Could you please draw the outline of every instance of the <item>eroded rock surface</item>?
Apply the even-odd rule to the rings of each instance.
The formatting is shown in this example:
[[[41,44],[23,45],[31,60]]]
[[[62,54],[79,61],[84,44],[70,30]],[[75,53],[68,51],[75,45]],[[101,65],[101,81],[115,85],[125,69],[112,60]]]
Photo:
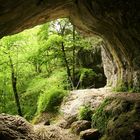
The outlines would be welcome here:
[[[77,90],[71,91],[71,92],[68,97],[64,100],[61,106],[60,110],[64,116],[64,118],[67,118],[69,116],[77,116],[77,115],[79,112],[80,107],[83,106],[88,105],[90,106],[92,110],[94,110],[102,103],[105,98],[106,97],[112,93],[108,92],[110,91],[110,88],[101,88],[99,89],[91,89]]]
[[[30,124],[24,119],[22,117],[9,115],[4,114],[0,114],[0,140],[17,140],[21,139],[20,140],[24,139],[29,140],[37,140],[37,137],[35,133],[34,132],[33,126]]]
[[[91,128],[91,122],[90,122],[86,120],[78,120],[80,121],[73,122],[71,126],[71,129],[73,133],[78,134],[82,131],[86,130]]]
[[[43,125],[33,125],[29,123],[23,118],[18,116],[14,116],[6,114],[0,114],[0,140],[76,140],[79,138],[73,134],[72,134],[67,130],[66,130],[54,125],[49,126]]]
[[[87,129],[89,130],[82,131],[80,134],[80,138],[84,140],[99,140],[100,134],[98,130],[96,129]]]

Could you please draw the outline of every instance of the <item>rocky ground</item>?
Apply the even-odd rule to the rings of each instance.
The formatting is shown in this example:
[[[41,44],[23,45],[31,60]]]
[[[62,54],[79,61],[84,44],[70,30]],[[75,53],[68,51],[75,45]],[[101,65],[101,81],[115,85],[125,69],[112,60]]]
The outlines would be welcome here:
[[[71,116],[76,115],[77,115],[78,111],[80,107],[85,105],[89,105],[91,106],[93,110],[99,106],[100,104],[104,99],[105,98],[111,94],[110,90],[111,89],[106,87],[106,88],[95,89],[91,89],[77,90],[71,91],[71,92],[68,97],[64,100],[61,106],[60,110],[64,116],[65,117],[69,115]]]
[[[58,140],[80,140],[80,136],[84,140],[98,140],[101,135],[103,135],[102,140],[133,140],[140,139],[140,93],[111,93],[109,88],[102,88],[100,89],[92,89],[78,90],[72,91],[68,97],[63,101],[61,108],[61,116],[58,117],[57,121],[50,124],[45,122],[45,121],[37,125],[33,125],[29,123],[24,119],[18,116],[13,116],[4,114],[0,114],[0,140]],[[80,107],[89,104],[95,112],[93,118],[92,122],[84,120],[77,120],[77,115]],[[104,101],[105,97],[107,99]],[[91,128],[91,124],[92,126],[94,128]]]

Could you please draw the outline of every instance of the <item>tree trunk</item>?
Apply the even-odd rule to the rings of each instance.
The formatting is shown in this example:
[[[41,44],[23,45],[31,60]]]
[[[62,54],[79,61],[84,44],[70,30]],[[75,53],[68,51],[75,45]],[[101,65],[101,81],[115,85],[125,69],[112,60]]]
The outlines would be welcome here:
[[[73,63],[72,61],[73,65],[72,63],[73,68],[72,69],[73,73],[72,78],[73,84],[75,87],[75,62],[76,64],[75,59],[75,26],[73,24]]]
[[[71,83],[73,88],[73,85],[72,80],[71,73],[68,63],[65,50],[64,43],[62,42],[61,46],[63,58],[64,60],[64,64],[66,68],[67,72],[68,79]]]
[[[22,113],[20,103],[18,94],[17,89],[17,79],[15,74],[14,67],[11,57],[9,56],[11,71],[11,79],[13,91],[14,92],[15,102],[17,107],[17,111],[20,116],[22,116]]]

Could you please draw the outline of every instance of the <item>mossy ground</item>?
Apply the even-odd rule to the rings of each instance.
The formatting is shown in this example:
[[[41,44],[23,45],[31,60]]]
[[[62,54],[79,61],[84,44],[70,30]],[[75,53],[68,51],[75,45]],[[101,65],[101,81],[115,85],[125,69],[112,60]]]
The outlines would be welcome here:
[[[105,140],[139,140],[140,138],[140,101],[136,100],[128,100],[124,98],[113,97],[105,100],[96,111],[92,118],[92,127],[97,128],[98,128],[101,133],[103,137],[100,139]]]

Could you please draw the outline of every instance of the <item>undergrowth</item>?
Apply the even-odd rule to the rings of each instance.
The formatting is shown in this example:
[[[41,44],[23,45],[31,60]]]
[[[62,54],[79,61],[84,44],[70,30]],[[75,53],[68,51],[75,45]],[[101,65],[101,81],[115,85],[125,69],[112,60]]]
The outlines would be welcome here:
[[[90,106],[88,105],[84,105],[86,106],[82,106],[79,110],[78,119],[81,120],[86,120],[91,121],[92,116],[93,112]]]
[[[44,93],[40,95],[37,105],[37,112],[38,114],[44,112],[54,112],[54,113],[58,111],[60,105],[64,97],[65,95],[66,97],[67,91],[61,89],[57,89],[53,88],[54,89],[51,89]]]

